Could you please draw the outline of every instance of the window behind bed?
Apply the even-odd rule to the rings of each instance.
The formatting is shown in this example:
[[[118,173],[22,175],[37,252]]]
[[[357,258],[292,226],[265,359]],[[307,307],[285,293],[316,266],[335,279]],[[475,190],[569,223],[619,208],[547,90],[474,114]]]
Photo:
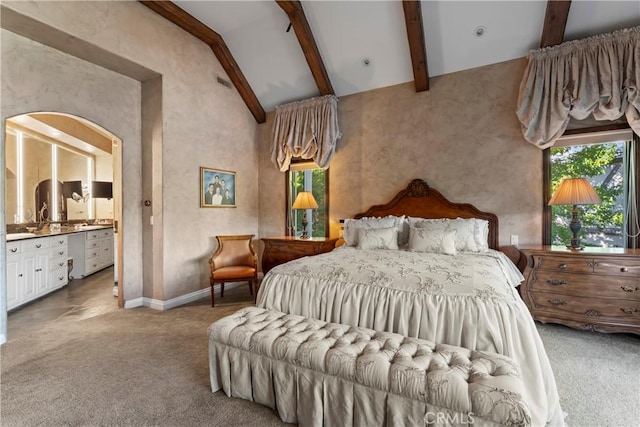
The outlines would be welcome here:
[[[308,227],[307,225],[308,234],[313,237],[328,237],[329,233],[329,170],[320,169],[314,162],[297,160],[293,160],[286,178],[287,192],[285,209],[287,213],[286,218],[286,234],[289,236],[300,236],[302,233],[302,222],[303,210],[292,210],[291,207],[298,193],[302,191],[311,191],[318,205],[319,208],[307,211]]]
[[[580,207],[584,233],[582,241],[585,246],[612,247],[632,247],[637,244],[637,232],[638,190],[636,181],[638,164],[637,143],[630,129],[620,131],[579,134],[561,138],[555,145],[545,151],[545,186],[550,196],[564,178],[584,177],[588,179],[601,199],[603,203]],[[545,206],[546,217],[544,238],[546,244],[562,245],[568,242],[572,236],[567,224],[571,217],[571,206]]]

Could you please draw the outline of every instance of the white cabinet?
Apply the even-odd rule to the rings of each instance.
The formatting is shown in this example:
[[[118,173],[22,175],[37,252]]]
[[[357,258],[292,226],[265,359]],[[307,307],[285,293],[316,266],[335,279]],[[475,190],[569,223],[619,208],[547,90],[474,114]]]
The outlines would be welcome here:
[[[51,248],[49,254],[48,286],[49,290],[54,290],[60,288],[68,283],[68,274],[67,261],[69,256],[68,251],[68,235],[60,235],[49,238],[51,239]]]
[[[81,278],[110,266],[114,264],[113,249],[113,228],[106,228],[76,233],[69,235],[69,253],[73,260],[73,268],[71,272],[71,276]]]
[[[11,242],[7,244],[7,289],[6,296],[8,309],[17,306],[19,302],[24,275],[22,261],[22,255],[19,242]]]
[[[34,238],[17,241],[7,242],[7,308],[11,309],[44,295],[67,284],[66,269],[61,279],[58,273],[55,282],[52,278],[52,270],[61,257],[64,257],[66,263],[67,249],[67,243],[66,236],[53,236],[49,237]],[[56,273],[62,272],[56,269]]]

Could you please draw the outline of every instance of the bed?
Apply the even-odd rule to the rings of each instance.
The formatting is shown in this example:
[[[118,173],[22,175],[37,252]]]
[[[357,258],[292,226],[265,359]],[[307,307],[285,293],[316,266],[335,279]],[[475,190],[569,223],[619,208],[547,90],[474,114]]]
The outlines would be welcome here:
[[[519,296],[516,288],[524,278],[504,253],[498,251],[498,218],[493,214],[480,211],[472,205],[452,203],[422,180],[415,179],[387,204],[374,206],[362,213],[355,215],[354,219],[384,218],[397,221],[412,219],[410,249],[396,248],[369,249],[365,242],[369,235],[361,230],[358,246],[343,246],[329,253],[298,259],[274,268],[264,276],[257,298],[257,306],[265,308],[327,321],[387,331],[481,351],[492,351],[512,357],[520,364],[528,394],[526,398],[532,414],[533,425],[563,425],[563,418],[553,374],[549,361],[531,315]],[[461,231],[442,234],[438,251],[416,251],[420,224],[428,228],[443,218],[464,223],[459,218],[485,224],[483,250],[469,252],[463,243],[462,250],[448,249],[445,239],[458,236]],[[371,232],[378,240],[389,237],[388,227],[381,227],[382,232]],[[402,231],[398,222],[398,242]]]

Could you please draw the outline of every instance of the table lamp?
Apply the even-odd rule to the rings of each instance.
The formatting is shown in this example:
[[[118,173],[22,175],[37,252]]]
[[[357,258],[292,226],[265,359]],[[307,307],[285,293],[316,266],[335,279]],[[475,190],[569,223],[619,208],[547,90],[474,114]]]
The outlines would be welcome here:
[[[578,233],[581,228],[581,223],[578,217],[577,205],[599,204],[602,201],[586,178],[569,178],[562,181],[556,190],[548,204],[549,206],[558,205],[573,205],[571,222],[569,227],[573,234],[570,245],[566,247],[575,250],[581,250],[584,248],[580,244],[580,240],[578,237]]]
[[[307,232],[307,224],[306,209],[317,209],[318,205],[316,201],[311,192],[305,191],[301,191],[297,196],[292,206],[292,209],[299,210],[303,210],[303,217],[302,222],[303,232],[300,238],[303,239],[309,239],[310,237]]]

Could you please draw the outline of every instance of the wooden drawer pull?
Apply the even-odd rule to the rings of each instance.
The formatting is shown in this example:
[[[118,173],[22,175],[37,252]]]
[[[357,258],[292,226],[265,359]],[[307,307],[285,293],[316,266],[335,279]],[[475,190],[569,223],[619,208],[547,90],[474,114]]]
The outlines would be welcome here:
[[[551,280],[547,280],[548,283],[552,285],[563,285],[567,284],[567,282],[563,280],[553,279],[549,279]]]
[[[548,302],[553,305],[564,305],[567,303],[563,300],[557,299],[552,299],[548,300]]]
[[[558,266],[560,268],[558,269],[565,270],[567,267],[567,265],[563,263]]]
[[[622,307],[624,308],[620,308],[620,310],[627,314],[633,314],[637,312],[638,310],[634,308],[628,308]]]
[[[639,290],[640,290],[640,288],[631,286],[626,285],[628,286],[622,286],[620,287],[623,291],[628,292],[633,292]]]

